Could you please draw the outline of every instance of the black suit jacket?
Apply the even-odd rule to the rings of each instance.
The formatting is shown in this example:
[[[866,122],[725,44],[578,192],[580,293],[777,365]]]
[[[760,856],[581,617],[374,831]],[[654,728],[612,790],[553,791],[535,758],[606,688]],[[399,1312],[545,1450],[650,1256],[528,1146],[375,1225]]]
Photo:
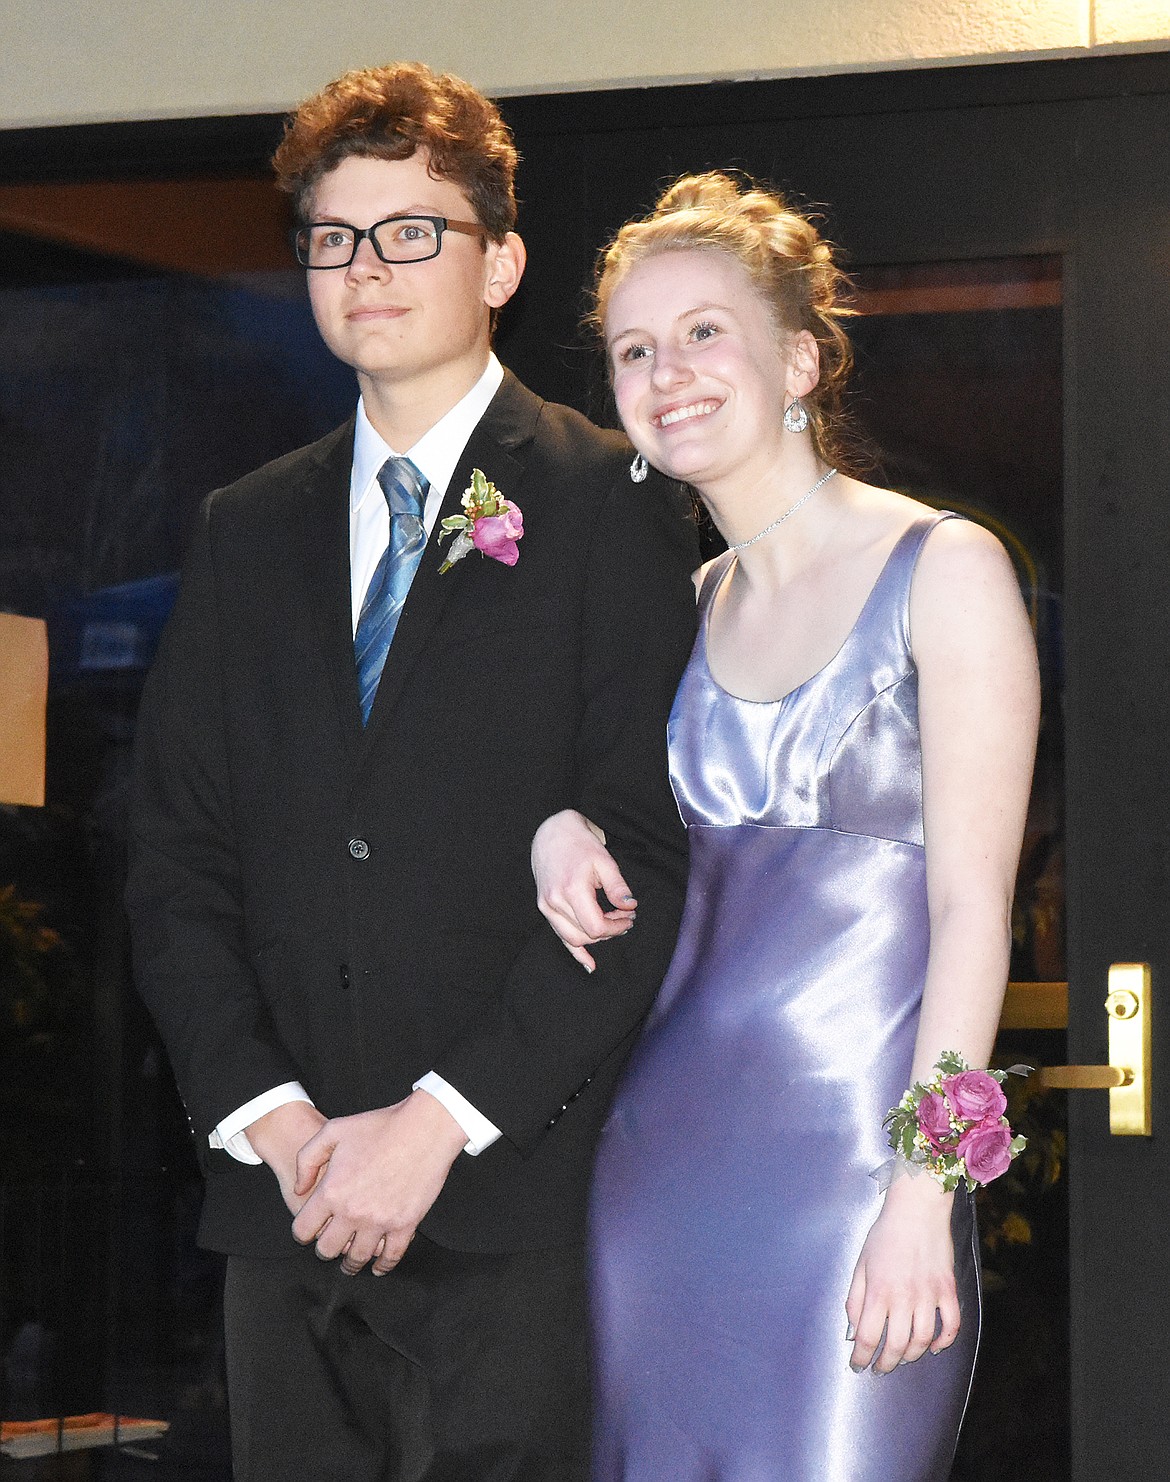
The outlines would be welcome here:
[[[591,1156],[616,1076],[669,960],[684,893],[685,838],[666,779],[665,721],[694,633],[695,536],[674,492],[654,477],[637,487],[628,478],[629,447],[567,409],[542,402],[509,375],[465,448],[441,514],[453,514],[476,466],[522,509],[525,531],[514,568],[471,554],[441,577],[437,526],[414,579],[366,729],[361,724],[351,635],[348,512],[353,423],[208,498],[139,717],[129,893],[138,981],[167,1043],[208,1184],[201,1237],[215,1249],[258,1256],[293,1252],[289,1218],[272,1174],[207,1148],[210,1129],[249,1099],[285,1081],[300,1080],[327,1116],[398,1102],[422,1072],[438,1070],[505,1134],[477,1159],[461,1154],[422,1229],[437,1242],[468,1251],[535,1248],[580,1238]],[[536,913],[528,847],[541,819],[565,805],[578,806],[603,827],[640,903],[635,931],[598,951],[598,972],[587,976]]]

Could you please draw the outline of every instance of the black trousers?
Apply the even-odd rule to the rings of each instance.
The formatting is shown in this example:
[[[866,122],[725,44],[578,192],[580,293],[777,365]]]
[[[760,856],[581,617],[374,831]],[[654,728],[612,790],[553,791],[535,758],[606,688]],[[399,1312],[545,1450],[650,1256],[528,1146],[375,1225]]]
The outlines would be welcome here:
[[[225,1294],[226,1351],[235,1482],[588,1482],[589,1399],[583,1248],[496,1255],[454,1252],[416,1236],[399,1266],[385,1277],[344,1277],[337,1262],[321,1262],[308,1247],[283,1260],[229,1258]]]

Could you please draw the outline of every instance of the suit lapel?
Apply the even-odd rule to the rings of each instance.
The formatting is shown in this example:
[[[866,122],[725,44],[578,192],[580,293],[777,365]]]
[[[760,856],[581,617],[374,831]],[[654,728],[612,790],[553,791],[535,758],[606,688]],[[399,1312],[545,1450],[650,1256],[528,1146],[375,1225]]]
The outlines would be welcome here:
[[[451,597],[466,578],[468,568],[483,557],[471,553],[445,574],[438,573],[449,542],[439,543],[441,519],[461,512],[461,498],[470,481],[473,468],[479,468],[506,497],[518,499],[524,471],[523,449],[533,436],[542,403],[507,371],[503,384],[469,439],[448,486],[439,515],[414,578],[386,662],[365,733],[365,750],[372,744],[397,703],[405,681],[422,654]]]
[[[361,740],[362,724],[352,637],[349,516],[349,489],[353,450],[354,420],[350,421],[314,448],[312,461],[297,492],[299,514],[294,527],[295,553],[305,593],[305,598],[325,661],[347,751],[351,753]]]

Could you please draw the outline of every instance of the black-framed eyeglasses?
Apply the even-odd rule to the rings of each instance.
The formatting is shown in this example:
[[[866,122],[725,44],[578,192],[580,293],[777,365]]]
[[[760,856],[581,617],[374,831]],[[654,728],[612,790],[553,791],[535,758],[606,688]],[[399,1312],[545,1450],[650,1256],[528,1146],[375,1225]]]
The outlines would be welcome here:
[[[391,265],[425,261],[438,256],[441,250],[444,231],[451,230],[465,235],[484,236],[483,225],[430,215],[401,215],[382,219],[366,229],[341,222],[313,222],[299,228],[293,233],[293,244],[298,262],[310,270],[344,269],[352,263],[362,240],[368,238],[380,260]]]

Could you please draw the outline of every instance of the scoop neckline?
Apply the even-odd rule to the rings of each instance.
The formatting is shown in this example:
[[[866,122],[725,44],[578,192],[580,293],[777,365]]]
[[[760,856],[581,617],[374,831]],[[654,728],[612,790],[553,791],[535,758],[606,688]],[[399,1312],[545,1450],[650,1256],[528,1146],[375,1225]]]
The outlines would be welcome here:
[[[743,697],[728,689],[719,681],[712,668],[709,655],[710,622],[711,612],[718,594],[739,559],[733,552],[726,552],[734,558],[726,562],[706,603],[702,618],[703,660],[708,677],[719,692],[740,705],[776,708],[783,705],[824,676],[836,665],[851,643],[878,592],[895,557],[909,537],[928,518],[932,527],[943,514],[939,511],[937,517],[923,516],[915,518],[900,534],[889,551],[870,587],[856,618],[829,659],[804,680],[779,697],[760,700]]]

